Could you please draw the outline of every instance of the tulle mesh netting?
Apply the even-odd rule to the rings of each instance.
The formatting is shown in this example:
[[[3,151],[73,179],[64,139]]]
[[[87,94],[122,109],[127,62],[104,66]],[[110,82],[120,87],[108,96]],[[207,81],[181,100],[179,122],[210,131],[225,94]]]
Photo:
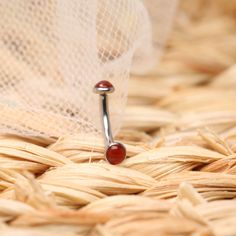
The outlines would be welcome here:
[[[1,111],[0,120],[0,132],[5,133],[12,133],[32,135],[57,136],[74,133],[90,132],[97,135],[100,131],[100,121],[98,101],[98,95],[93,94],[92,90],[95,83],[104,79],[112,82],[116,88],[116,92],[110,96],[110,112],[114,131],[119,130],[126,100],[128,78],[131,73],[147,73],[148,69],[155,64],[170,27],[171,21],[177,0],[65,0],[1,0],[0,5],[0,104]]]

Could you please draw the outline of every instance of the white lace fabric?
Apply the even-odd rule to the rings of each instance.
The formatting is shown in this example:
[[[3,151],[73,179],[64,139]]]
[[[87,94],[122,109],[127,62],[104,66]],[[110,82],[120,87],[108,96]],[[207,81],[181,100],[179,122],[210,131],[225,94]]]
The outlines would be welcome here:
[[[108,80],[115,85],[116,91],[109,97],[112,126],[115,133],[120,128],[127,95],[127,84],[130,73],[145,74],[156,63],[169,31],[177,0],[69,0],[65,1],[55,0],[2,0],[0,4],[0,104],[1,111],[0,120],[0,133],[12,133],[39,136],[59,136],[67,134],[86,133],[99,134],[101,129],[99,112],[98,95],[93,93],[93,87],[99,80]]]

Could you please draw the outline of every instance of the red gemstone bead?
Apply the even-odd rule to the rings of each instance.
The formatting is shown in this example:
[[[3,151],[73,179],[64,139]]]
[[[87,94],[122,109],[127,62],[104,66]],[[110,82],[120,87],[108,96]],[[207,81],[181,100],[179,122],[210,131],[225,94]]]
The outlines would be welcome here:
[[[113,88],[113,86],[109,81],[103,80],[99,82],[95,85],[95,88],[111,88],[109,89]]]
[[[109,163],[114,165],[119,164],[125,159],[126,155],[126,150],[124,146],[122,144],[118,143],[115,143],[108,147],[108,148],[106,152],[106,157]]]

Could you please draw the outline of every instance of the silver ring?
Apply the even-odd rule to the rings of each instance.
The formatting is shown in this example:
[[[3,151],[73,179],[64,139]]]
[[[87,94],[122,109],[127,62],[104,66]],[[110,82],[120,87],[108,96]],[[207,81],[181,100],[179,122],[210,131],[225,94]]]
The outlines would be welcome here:
[[[118,142],[115,142],[113,138],[110,122],[109,116],[108,101],[108,94],[114,92],[115,90],[114,86],[108,81],[104,80],[103,80],[99,82],[94,86],[94,93],[99,94],[100,100],[101,109],[102,117],[102,122],[103,128],[106,144],[106,158],[109,163],[114,165],[119,164],[126,158],[126,149],[124,145]]]

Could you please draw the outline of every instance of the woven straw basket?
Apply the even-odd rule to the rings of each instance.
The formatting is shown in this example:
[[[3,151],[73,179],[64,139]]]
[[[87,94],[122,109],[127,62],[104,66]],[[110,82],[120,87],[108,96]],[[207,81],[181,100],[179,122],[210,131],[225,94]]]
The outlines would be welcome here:
[[[128,159],[119,166],[113,166],[104,162],[103,148],[103,140],[94,140],[94,137],[65,136],[58,139],[30,138],[11,135],[0,136],[0,221],[0,236],[9,236],[132,236],[236,236],[236,79],[236,0],[183,0],[180,4],[173,31],[161,62],[147,78],[131,77],[128,104],[123,126],[116,138],[127,145]]]

